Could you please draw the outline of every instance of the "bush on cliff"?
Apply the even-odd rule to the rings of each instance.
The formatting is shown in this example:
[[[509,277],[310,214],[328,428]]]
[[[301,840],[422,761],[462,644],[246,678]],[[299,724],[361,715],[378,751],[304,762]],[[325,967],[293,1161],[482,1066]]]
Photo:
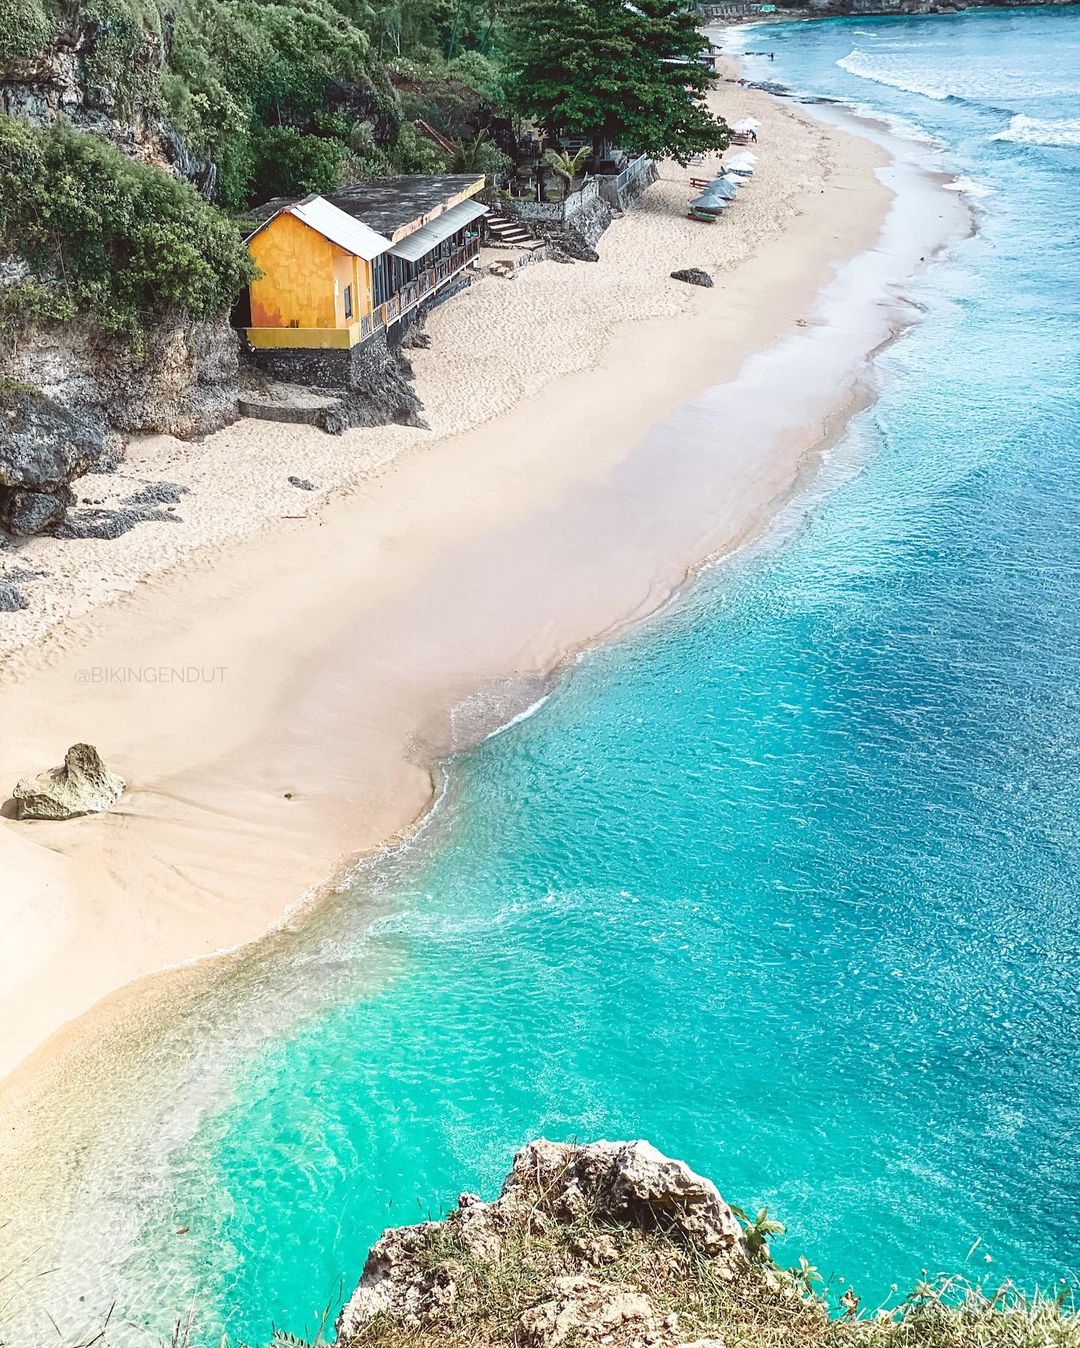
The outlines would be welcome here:
[[[46,131],[6,116],[0,116],[0,248],[25,259],[37,276],[48,279],[76,311],[95,320],[104,330],[135,335],[144,319],[179,311],[199,319],[224,312],[252,275],[251,259],[235,227],[191,188],[160,169],[127,158],[107,141],[58,126]]]
[[[51,34],[53,26],[46,13],[41,0],[0,0],[0,62],[22,58],[33,54],[41,49]]]

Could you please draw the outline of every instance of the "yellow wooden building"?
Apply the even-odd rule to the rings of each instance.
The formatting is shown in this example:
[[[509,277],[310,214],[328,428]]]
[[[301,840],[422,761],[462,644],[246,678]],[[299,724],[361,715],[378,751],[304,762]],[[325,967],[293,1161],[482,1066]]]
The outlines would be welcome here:
[[[485,182],[477,175],[411,175],[371,180],[326,196],[313,195],[299,201],[270,202],[257,213],[264,218],[247,242],[260,275],[251,284],[248,338],[255,349],[350,349],[381,329],[389,329],[472,264],[478,253],[478,220],[488,209],[473,199]]]

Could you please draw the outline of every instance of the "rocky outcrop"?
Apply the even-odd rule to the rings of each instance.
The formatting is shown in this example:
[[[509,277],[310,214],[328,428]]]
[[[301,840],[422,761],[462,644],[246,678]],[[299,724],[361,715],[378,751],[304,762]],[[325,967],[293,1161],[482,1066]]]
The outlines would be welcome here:
[[[5,374],[32,387],[100,433],[162,432],[183,437],[206,433],[235,420],[238,397],[239,351],[237,336],[224,317],[214,322],[178,316],[148,325],[138,344],[106,334],[86,320],[29,327],[5,361]]]
[[[137,432],[162,432],[184,437],[210,432],[236,419],[239,393],[238,343],[235,332],[225,323],[176,318],[150,327],[138,347],[124,339],[104,334],[87,321],[29,326],[5,354],[0,402],[0,525],[17,538],[61,526],[74,499],[68,485],[87,472],[110,471],[121,459],[125,434]]]
[[[470,1194],[461,1195],[456,1211],[445,1220],[386,1232],[371,1250],[360,1283],[338,1319],[338,1343],[380,1343],[383,1331],[425,1331],[434,1342],[461,1330],[512,1270],[521,1280],[522,1304],[513,1307],[513,1325],[503,1342],[522,1348],[555,1348],[559,1345],[676,1348],[696,1335],[680,1336],[680,1317],[658,1305],[649,1289],[702,1268],[716,1287],[732,1282],[750,1267],[751,1257],[738,1219],[710,1182],[644,1142],[599,1142],[584,1146],[539,1140],[519,1151],[498,1198],[489,1204]]]
[[[116,803],[127,785],[123,779],[106,768],[96,748],[87,744],[76,744],[67,751],[63,766],[46,770],[36,778],[19,780],[12,794],[19,819],[62,820],[85,814],[103,812]]]
[[[676,270],[670,273],[671,278],[689,284],[706,288],[712,288],[714,284],[712,277],[707,271],[699,268],[686,268]]]
[[[130,156],[166,167],[194,182],[207,196],[213,191],[215,172],[213,164],[193,157],[161,113],[155,90],[166,59],[165,39],[148,24],[136,34],[111,21],[89,13],[82,5],[54,11],[48,23],[52,30],[32,54],[0,60],[0,110],[44,127],[59,121],[108,138]],[[102,59],[105,44],[125,38],[123,54]],[[110,74],[110,68],[119,60],[121,68]]]
[[[32,535],[62,521],[74,498],[67,484],[100,463],[106,451],[106,427],[100,412],[81,417],[26,384],[10,384],[0,406],[0,526],[16,538]]]
[[[421,403],[412,385],[413,369],[401,347],[389,344],[384,333],[379,332],[367,342],[347,350],[290,348],[256,350],[254,358],[260,370],[279,382],[341,391],[341,397],[315,415],[315,423],[330,434],[339,434],[350,428],[395,424],[423,427]]]

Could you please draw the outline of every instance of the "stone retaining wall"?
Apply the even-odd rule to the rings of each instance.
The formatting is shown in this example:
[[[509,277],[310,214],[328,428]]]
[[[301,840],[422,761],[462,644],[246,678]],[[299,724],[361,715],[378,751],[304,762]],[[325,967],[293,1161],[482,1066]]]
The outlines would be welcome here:
[[[584,183],[581,189],[573,193],[561,202],[538,202],[522,200],[499,201],[499,208],[523,220],[540,224],[554,225],[568,223],[587,210],[600,194],[598,179],[593,178]]]

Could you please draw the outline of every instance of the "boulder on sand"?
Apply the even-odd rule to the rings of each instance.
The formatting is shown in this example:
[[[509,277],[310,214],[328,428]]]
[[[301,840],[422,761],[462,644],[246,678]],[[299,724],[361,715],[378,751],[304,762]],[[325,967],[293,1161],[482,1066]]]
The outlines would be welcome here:
[[[107,811],[120,797],[126,786],[125,780],[108,770],[95,747],[87,744],[76,744],[67,751],[63,766],[46,770],[37,777],[19,780],[12,793],[19,819],[39,819],[62,820],[85,814]]]
[[[677,269],[670,274],[671,278],[690,284],[706,288],[712,288],[714,284],[712,277],[707,271],[699,268]]]

